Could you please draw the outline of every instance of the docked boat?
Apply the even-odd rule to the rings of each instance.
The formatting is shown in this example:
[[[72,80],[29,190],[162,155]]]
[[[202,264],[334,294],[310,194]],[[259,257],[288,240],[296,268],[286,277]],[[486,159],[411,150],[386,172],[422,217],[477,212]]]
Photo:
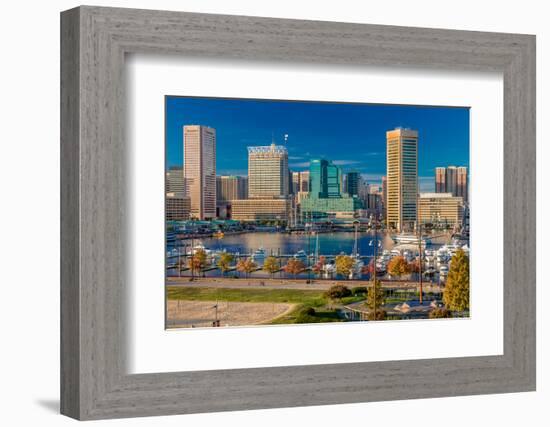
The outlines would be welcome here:
[[[202,241],[198,240],[194,245],[195,246],[189,247],[186,251],[188,255],[193,255],[197,253],[198,251],[202,251],[209,255],[211,254],[211,250],[207,249],[202,242]]]
[[[327,263],[322,266],[322,271],[324,276],[327,277],[331,277],[334,275],[336,268],[335,270],[335,265],[332,263]]]
[[[305,251],[304,250],[300,250],[294,254],[293,257],[300,260],[304,262],[307,260],[307,255]]]
[[[403,245],[414,245],[419,246],[419,237],[414,234],[408,234],[402,233],[397,235],[392,236],[392,238],[396,244]],[[430,239],[426,237],[422,237],[421,241],[422,246],[426,246],[426,245],[431,243]]]
[[[261,247],[254,251],[251,257],[254,262],[258,264],[263,265],[263,263],[265,259],[265,251],[263,247]]]

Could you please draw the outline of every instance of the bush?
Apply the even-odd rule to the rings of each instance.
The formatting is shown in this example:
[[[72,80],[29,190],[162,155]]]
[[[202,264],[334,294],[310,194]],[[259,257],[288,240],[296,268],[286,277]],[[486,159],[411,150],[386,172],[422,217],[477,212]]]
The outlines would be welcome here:
[[[302,307],[298,312],[295,319],[295,323],[316,323],[319,321],[318,320],[315,316],[316,312],[314,308],[312,307]]]
[[[303,315],[314,316],[316,313],[315,309],[312,307],[305,307],[300,310],[299,315]]]
[[[335,285],[330,288],[325,292],[325,296],[331,299],[339,299],[347,297],[352,295],[352,293],[349,288],[343,285]]]
[[[441,318],[448,318],[452,317],[451,313],[448,309],[444,308],[435,308],[429,313],[429,317],[430,319]]]
[[[367,293],[367,287],[361,286],[357,287],[355,287],[351,289],[352,294],[355,296],[363,295]]]

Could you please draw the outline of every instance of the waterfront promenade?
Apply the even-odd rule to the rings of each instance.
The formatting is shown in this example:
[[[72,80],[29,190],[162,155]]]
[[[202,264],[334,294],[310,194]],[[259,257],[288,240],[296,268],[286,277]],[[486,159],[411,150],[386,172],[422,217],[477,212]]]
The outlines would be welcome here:
[[[367,287],[372,286],[372,281],[368,280],[333,280],[325,279],[313,280],[309,283],[304,279],[288,279],[228,278],[215,277],[197,278],[191,281],[189,277],[168,277],[166,281],[166,286],[175,286],[205,288],[246,289],[286,289],[326,291],[331,287],[337,285],[343,285],[349,288],[360,287]],[[419,291],[420,286],[419,282],[412,280],[399,280],[385,281],[380,281],[382,288],[389,290],[402,290]],[[443,287],[435,283],[427,282],[423,282],[423,292],[442,293]]]

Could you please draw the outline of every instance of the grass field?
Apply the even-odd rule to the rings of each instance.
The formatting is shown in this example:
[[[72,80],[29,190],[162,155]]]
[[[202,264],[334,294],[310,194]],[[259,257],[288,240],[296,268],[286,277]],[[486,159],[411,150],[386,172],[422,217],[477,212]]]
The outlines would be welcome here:
[[[332,308],[333,303],[325,296],[323,291],[313,290],[285,289],[246,289],[195,287],[185,287],[167,286],[167,300],[206,301],[250,302],[254,303],[263,302],[295,304],[295,308],[291,312],[271,320],[269,324],[316,323],[342,321],[336,309]],[[341,299],[338,303],[345,304],[362,300],[363,297],[354,296]],[[315,314],[306,313],[306,308],[315,308]]]
[[[170,300],[185,300],[214,301],[218,300],[222,301],[239,302],[265,302],[288,303],[302,304],[314,307],[318,307],[324,305],[327,301],[322,291],[308,290],[280,289],[244,289],[222,288],[213,288],[203,287],[199,288],[173,287],[167,286],[167,298]]]

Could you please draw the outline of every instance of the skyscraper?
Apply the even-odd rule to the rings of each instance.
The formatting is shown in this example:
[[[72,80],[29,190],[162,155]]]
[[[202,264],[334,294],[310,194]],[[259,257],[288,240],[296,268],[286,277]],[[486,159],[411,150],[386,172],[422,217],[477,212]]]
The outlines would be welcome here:
[[[341,170],[338,166],[327,160],[323,159],[315,159],[310,161],[310,166],[309,177],[311,198],[340,198],[342,194],[342,175]]]
[[[436,193],[450,193],[455,197],[462,197],[465,203],[468,199],[468,178],[467,167],[461,166],[462,167],[450,166],[445,167],[437,167],[435,170],[435,187]]]
[[[387,142],[387,199],[386,214],[387,226],[396,228],[398,231],[413,230],[417,218],[418,178],[418,132],[414,130],[398,128],[386,132]]]
[[[300,192],[309,192],[309,188],[310,184],[309,185],[310,177],[310,172],[308,171],[304,171],[300,172]]]
[[[285,147],[272,144],[269,146],[248,147],[248,192],[249,198],[262,198],[267,199],[272,198],[286,198],[289,193],[288,153]]]
[[[183,172],[183,168],[180,166],[172,166],[166,173],[166,182],[165,180],[166,193],[174,193],[180,195],[180,196],[185,194],[185,189]]]
[[[387,178],[388,177],[384,176],[382,178],[382,209],[384,213],[385,214],[387,203]]]
[[[325,217],[329,215],[339,215],[343,213],[353,216],[356,210],[362,208],[363,205],[357,196],[352,197],[347,194],[343,193],[341,169],[330,161],[323,159],[315,159],[310,161],[309,181],[310,185],[310,191],[307,196],[301,200],[301,205],[302,215],[311,218],[316,218]]]
[[[296,195],[300,192],[309,192],[309,171],[302,171],[300,172],[292,172],[292,193]]]
[[[361,179],[359,172],[355,171],[350,171],[345,174],[346,178],[345,180],[346,182],[346,187],[345,191],[348,195],[353,196],[358,196],[359,194],[360,179]]]
[[[292,178],[292,184],[291,186],[292,190],[292,194],[297,194],[300,190],[299,191],[300,185],[300,172],[291,172]]]
[[[444,167],[436,167],[435,172],[435,192],[438,193],[445,193],[446,191],[446,168]]]
[[[216,176],[216,186],[217,202],[227,202],[238,199],[247,199],[248,187],[248,180],[246,177],[238,176]]]
[[[206,126],[198,125],[187,125],[183,127],[184,161],[184,175],[186,195],[190,198],[190,213],[192,217],[201,220],[215,218],[216,214],[216,134],[215,129]]]
[[[464,202],[467,203],[468,201],[468,178],[467,167],[457,167],[457,178],[456,183],[457,181],[456,196],[458,197],[462,197]]]
[[[314,159],[310,161],[310,198],[327,198],[327,169],[328,161],[323,159]]]

